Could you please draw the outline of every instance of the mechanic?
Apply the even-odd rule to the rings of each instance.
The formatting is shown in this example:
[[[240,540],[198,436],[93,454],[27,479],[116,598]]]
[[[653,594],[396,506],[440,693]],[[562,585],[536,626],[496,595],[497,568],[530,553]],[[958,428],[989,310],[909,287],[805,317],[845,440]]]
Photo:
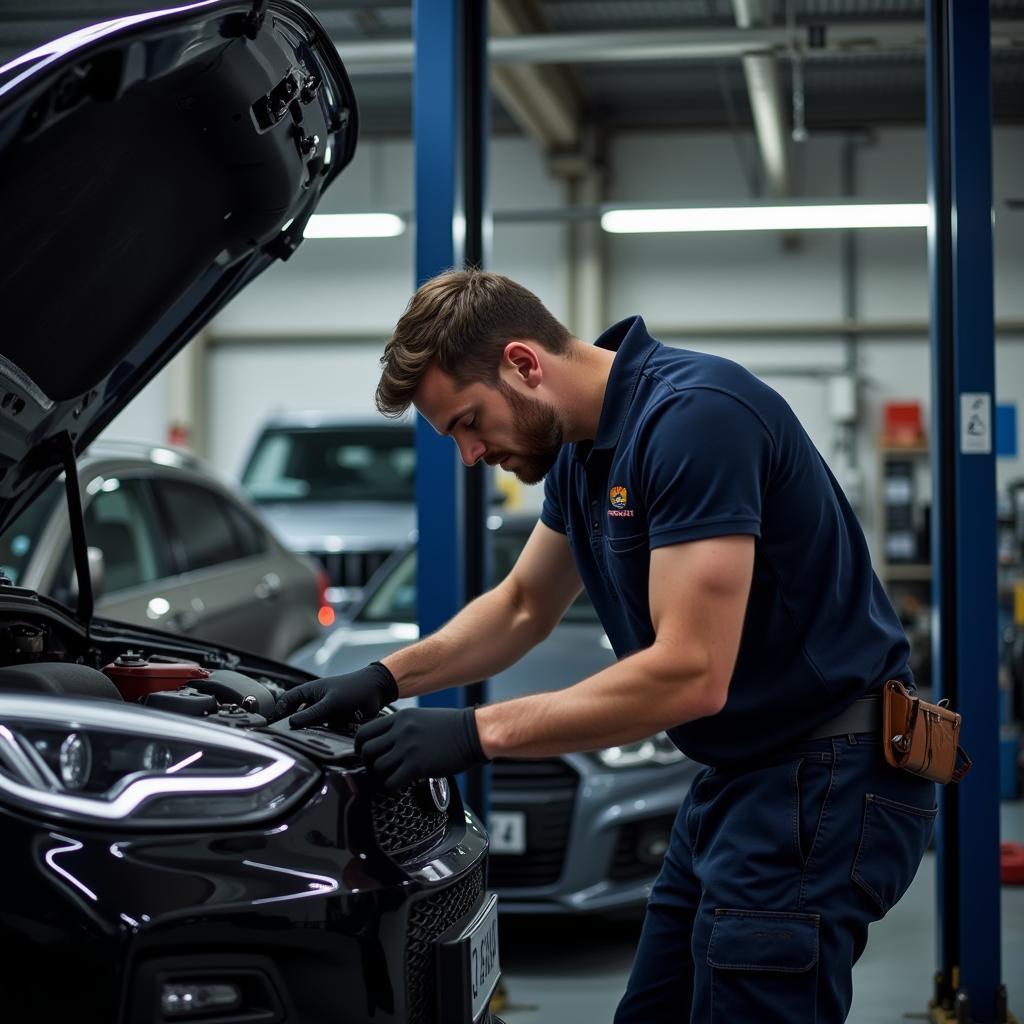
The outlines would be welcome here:
[[[880,747],[880,689],[890,677],[912,686],[907,638],[874,572],[860,526],[842,491],[787,403],[735,362],[658,343],[638,315],[614,325],[591,346],[572,336],[529,291],[503,276],[471,270],[447,272],[425,283],[412,298],[384,352],[376,405],[385,415],[401,415],[412,403],[440,434],[453,437],[465,464],[500,465],[528,483],[546,481],[541,516],[512,572],[434,634],[359,671],[303,684],[284,695],[279,710],[295,726],[364,720],[355,741],[368,769],[389,787],[459,772],[496,757],[543,757],[630,743],[665,729],[683,753],[703,764],[677,816],[664,864],[652,890],[631,977],[614,1019],[619,1024],[674,1022],[842,1022],[852,1004],[852,967],[864,949],[869,923],[884,916],[910,884],[932,833],[936,805],[934,784],[884,765]],[[496,675],[546,637],[579,592],[585,586],[617,655],[617,663],[565,689],[467,709],[405,708],[375,719],[385,703]]]

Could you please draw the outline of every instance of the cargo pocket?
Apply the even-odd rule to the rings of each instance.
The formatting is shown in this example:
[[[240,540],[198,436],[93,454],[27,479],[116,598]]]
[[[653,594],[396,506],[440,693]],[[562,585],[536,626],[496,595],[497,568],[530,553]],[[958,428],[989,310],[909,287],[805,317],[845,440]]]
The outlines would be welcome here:
[[[851,876],[877,906],[880,916],[884,916],[909,888],[933,833],[938,807],[927,809],[897,802],[871,793],[866,795],[861,837]]]
[[[816,1019],[819,915],[791,913],[720,909],[716,913],[707,955],[708,966],[712,967],[710,1024],[736,1024],[740,1022],[813,1024]]]

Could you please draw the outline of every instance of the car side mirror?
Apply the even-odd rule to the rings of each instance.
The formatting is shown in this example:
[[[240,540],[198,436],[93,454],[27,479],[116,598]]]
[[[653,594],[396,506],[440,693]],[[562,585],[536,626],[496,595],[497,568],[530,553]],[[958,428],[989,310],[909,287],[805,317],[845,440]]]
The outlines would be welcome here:
[[[94,601],[98,601],[104,592],[105,580],[105,561],[103,552],[99,547],[87,546],[87,556]]]
[[[104,555],[100,548],[93,546],[87,546],[87,553],[89,570],[93,593],[93,600],[97,601],[102,595],[104,587],[105,566]],[[70,599],[77,602],[79,594],[79,585],[77,573],[72,572],[68,589]]]

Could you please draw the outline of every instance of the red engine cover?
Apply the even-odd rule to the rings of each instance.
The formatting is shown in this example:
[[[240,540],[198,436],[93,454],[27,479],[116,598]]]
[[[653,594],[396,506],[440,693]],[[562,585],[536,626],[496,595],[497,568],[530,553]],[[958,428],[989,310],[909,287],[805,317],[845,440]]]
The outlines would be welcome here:
[[[211,673],[194,662],[155,657],[146,659],[126,653],[101,669],[117,687],[126,701],[138,701],[148,694],[160,691],[175,690],[194,680],[207,678]]]

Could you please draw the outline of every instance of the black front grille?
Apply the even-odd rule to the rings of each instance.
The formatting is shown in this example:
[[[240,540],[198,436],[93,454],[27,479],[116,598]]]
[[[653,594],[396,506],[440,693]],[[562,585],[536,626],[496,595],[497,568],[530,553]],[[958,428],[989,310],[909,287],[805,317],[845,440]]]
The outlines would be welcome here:
[[[655,876],[660,868],[663,854],[656,856],[650,851],[657,845],[668,844],[675,818],[670,815],[629,822],[620,828],[609,874],[612,881],[636,881]]]
[[[437,1024],[437,992],[434,959],[434,942],[460,920],[468,916],[479,902],[484,890],[484,875],[482,864],[457,883],[439,892],[417,899],[410,908],[406,954],[407,1024]]]
[[[526,852],[522,854],[506,854],[491,852],[489,871],[490,883],[495,888],[508,889],[550,885],[558,881],[563,869],[579,776],[564,760],[553,758],[526,760],[495,760],[492,771],[492,791],[495,810],[521,811],[526,817]]]
[[[376,840],[381,849],[389,853],[396,853],[424,843],[442,833],[447,821],[447,812],[438,810],[433,804],[425,782],[420,782],[391,793],[382,792],[375,795],[372,804],[372,817]]]
[[[376,551],[330,552],[317,551],[311,553],[323,566],[328,576],[329,586],[336,587],[356,588],[364,586],[381,565],[389,556],[391,552],[386,550],[374,550]]]

